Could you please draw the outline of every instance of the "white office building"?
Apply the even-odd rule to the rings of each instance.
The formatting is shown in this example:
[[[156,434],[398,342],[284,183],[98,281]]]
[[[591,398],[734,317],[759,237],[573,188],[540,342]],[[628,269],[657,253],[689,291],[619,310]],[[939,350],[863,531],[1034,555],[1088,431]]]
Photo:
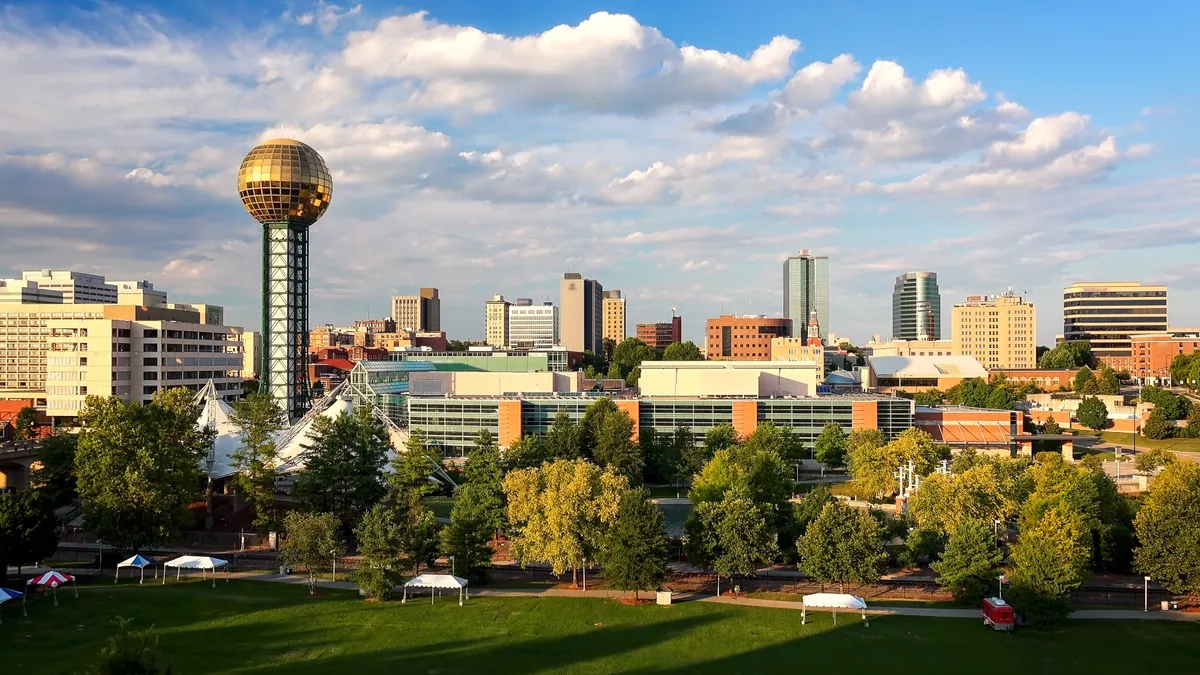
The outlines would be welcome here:
[[[558,346],[560,339],[560,321],[558,308],[550,302],[539,306],[527,306],[513,305],[509,307],[509,347],[516,349],[543,349]]]

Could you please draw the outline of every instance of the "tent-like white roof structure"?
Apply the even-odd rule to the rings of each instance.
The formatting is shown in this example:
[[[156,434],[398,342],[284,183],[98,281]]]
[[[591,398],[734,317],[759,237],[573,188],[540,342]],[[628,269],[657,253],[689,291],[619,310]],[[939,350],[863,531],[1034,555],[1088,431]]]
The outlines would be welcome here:
[[[185,555],[174,559],[165,563],[166,567],[185,569],[197,569],[210,570],[220,567],[227,566],[227,561],[222,559],[206,556],[195,556]]]
[[[200,428],[209,427],[217,431],[212,452],[213,463],[212,474],[213,479],[227,477],[236,473],[230,458],[240,443],[240,434],[238,429],[231,421],[233,410],[229,403],[217,396],[211,380],[199,393],[196,400],[203,405],[197,424]]]
[[[839,609],[865,609],[867,606],[863,598],[848,594],[830,593],[817,593],[803,596],[803,604],[807,607]]]
[[[868,363],[877,377],[898,378],[936,378],[940,377],[955,378],[988,378],[988,372],[973,356],[880,356],[871,358]]]
[[[425,574],[413,578],[404,584],[407,587],[435,588],[444,589],[459,589],[467,586],[469,582],[466,579],[451,575],[433,574]]]
[[[313,427],[318,417],[323,417],[333,421],[344,413],[349,413],[353,411],[353,404],[350,396],[338,396],[329,406],[316,415],[307,415],[289,430],[285,431],[278,440],[279,444],[278,460],[279,464],[278,469],[281,473],[285,473],[302,469],[304,465],[304,455],[310,446],[314,444]]]
[[[153,560],[140,555],[136,555],[117,564],[117,568],[126,567],[131,567],[142,568],[154,564]]]

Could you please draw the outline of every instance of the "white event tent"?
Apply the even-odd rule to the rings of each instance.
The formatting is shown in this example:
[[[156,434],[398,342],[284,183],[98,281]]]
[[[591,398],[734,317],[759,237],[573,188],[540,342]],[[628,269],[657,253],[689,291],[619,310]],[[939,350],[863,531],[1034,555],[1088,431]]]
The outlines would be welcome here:
[[[155,564],[153,558],[147,558],[140,555],[134,555],[134,556],[117,564],[116,568],[116,572],[114,576],[114,583],[118,583],[120,569],[124,567],[137,568],[141,571],[139,583],[144,583],[144,569],[148,566],[152,566]]]
[[[459,603],[461,607],[468,583],[466,579],[451,575],[433,574],[426,574],[415,577],[404,584],[402,602],[405,603],[407,599],[407,591],[410,587],[414,588],[431,588],[431,605],[434,600],[435,592],[440,589],[457,589],[459,593]]]
[[[837,609],[859,610],[866,625],[869,626],[869,622],[866,618],[865,610],[867,606],[863,598],[848,594],[830,593],[816,593],[802,596],[802,625],[806,624],[806,613],[808,608],[832,609],[834,624],[836,625]]]
[[[164,567],[177,569],[177,581],[180,577],[182,569],[200,569],[203,577],[209,571],[213,572],[213,586],[215,589],[216,583],[215,569],[225,567],[226,580],[228,583],[228,562],[222,559],[205,556],[192,556],[184,555],[164,563]],[[163,584],[166,584],[166,572],[164,568],[163,576]]]

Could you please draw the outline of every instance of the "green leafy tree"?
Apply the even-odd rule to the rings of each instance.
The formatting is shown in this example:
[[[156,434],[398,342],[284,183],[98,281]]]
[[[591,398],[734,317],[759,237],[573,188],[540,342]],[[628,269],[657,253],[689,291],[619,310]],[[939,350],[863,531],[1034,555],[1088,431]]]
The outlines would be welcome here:
[[[79,417],[81,426],[75,458],[75,472],[86,528],[112,546],[124,550],[136,550],[146,546],[160,544],[175,537],[189,517],[187,506],[199,497],[202,480],[201,464],[213,442],[214,431],[197,426],[200,410],[191,400],[194,394],[185,388],[158,392],[148,405],[126,403],[114,398],[89,397]]]
[[[600,551],[600,561],[604,569],[605,579],[609,587],[624,591],[633,590],[636,600],[638,591],[655,588],[669,577],[668,560],[669,552],[662,511],[658,506],[649,501],[649,493],[642,489],[625,491],[621,496],[616,519],[606,536],[604,544]]]
[[[737,434],[731,425],[721,425],[711,428],[705,433],[704,442],[699,445],[689,445],[683,448],[677,469],[677,474],[682,481],[688,482],[703,469],[707,462],[711,460],[717,451],[733,447],[737,442]]]
[[[55,507],[71,504],[78,496],[75,472],[75,459],[78,437],[71,433],[59,433],[44,439],[38,453],[37,461],[30,475],[31,483],[41,493],[49,498]]]
[[[38,491],[0,493],[0,583],[7,581],[7,570],[9,566],[16,567],[19,577],[23,567],[34,563],[53,554],[57,549],[58,543],[52,500]]]
[[[1036,523],[1023,519],[1021,536],[1011,550],[1010,559],[1011,569],[1009,575],[1012,587],[1011,596],[1014,607],[1035,627],[1043,628],[1055,625],[1065,618],[1069,612],[1069,595],[1086,579],[1089,559],[1089,539],[1083,516],[1066,508],[1056,507],[1045,513]]]
[[[736,431],[731,424],[723,424],[711,428],[705,433],[704,446],[708,452],[708,457],[713,456],[717,451],[729,448],[737,444],[738,438]]]
[[[306,467],[295,488],[295,494],[309,511],[334,513],[341,524],[341,532],[349,535],[363,514],[386,495],[383,474],[391,444],[387,429],[381,421],[374,417],[368,407],[363,406],[348,414],[343,414],[334,419],[323,416],[316,417],[312,426],[313,444],[307,448]]]
[[[1173,431],[1173,427],[1168,421],[1166,416],[1161,409],[1155,408],[1151,413],[1145,424],[1142,428],[1142,434],[1148,438],[1154,440],[1159,440],[1170,438]]]
[[[566,410],[560,408],[553,421],[543,438],[543,444],[547,458],[571,460],[580,458],[584,456],[583,435],[579,424],[572,420]]]
[[[603,540],[604,530],[613,524],[619,506],[621,493],[628,489],[627,479],[615,472],[605,471],[585,460],[555,460],[542,466],[513,471],[505,476],[505,489],[514,557],[523,564],[530,562],[549,563],[554,574],[560,575],[570,568],[573,582],[584,558],[594,560]]]
[[[1106,366],[1101,369],[1099,377],[1096,378],[1097,392],[1102,395],[1114,395],[1120,393],[1120,386],[1116,374]]]
[[[391,461],[391,471],[386,478],[390,488],[392,500],[402,511],[416,513],[423,509],[423,499],[439,490],[437,484],[431,479],[441,462],[441,453],[434,447],[429,445],[422,430],[412,430],[403,452],[398,453]],[[408,521],[408,516],[403,516],[402,520]]]
[[[1103,429],[1108,426],[1109,422],[1107,406],[1099,399],[1095,397],[1089,397],[1082,400],[1076,412],[1076,416],[1080,423],[1087,427],[1097,431]]]
[[[1042,369],[1073,369],[1088,365],[1092,362],[1091,343],[1080,341],[1058,343],[1053,349],[1047,351],[1039,357],[1038,367]]]
[[[581,449],[581,456],[590,459],[596,456],[596,446],[600,429],[607,417],[621,412],[614,401],[608,397],[601,397],[589,405],[578,425],[579,429]]]
[[[611,363],[613,360],[613,356],[617,343],[613,338],[603,338],[602,343],[602,353],[601,355],[604,363]]]
[[[399,561],[403,531],[396,517],[395,508],[380,502],[366,512],[356,527],[355,532],[360,559],[354,570],[353,577],[366,598],[380,600],[387,598],[392,590],[403,578],[403,571]]]
[[[1161,410],[1166,418],[1170,420],[1176,420],[1188,417],[1189,412],[1192,407],[1186,397],[1180,396],[1156,386],[1146,386],[1141,389],[1141,401],[1154,404],[1156,410]]]
[[[777,534],[770,522],[765,505],[756,504],[745,489],[740,486],[728,491],[721,500],[697,504],[685,525],[687,536],[686,548],[690,562],[701,569],[713,569],[720,576],[751,575],[778,556]]]
[[[441,525],[434,514],[427,507],[408,512],[407,522],[402,524],[401,547],[401,564],[412,571],[413,576],[419,575],[422,566],[431,567],[436,560],[440,547],[440,535]]]
[[[1003,554],[998,546],[991,524],[977,520],[963,520],[950,535],[945,550],[938,561],[931,564],[931,568],[938,573],[938,582],[952,593],[957,602],[976,605],[988,594],[993,582],[999,577]]]
[[[899,554],[897,563],[905,567],[917,567],[935,560],[944,552],[948,537],[942,531],[919,526],[904,534],[904,550]]]
[[[240,439],[238,447],[231,455],[231,465],[238,471],[235,481],[239,490],[254,509],[256,526],[263,531],[277,529],[278,519],[274,504],[276,471],[278,462],[278,449],[275,439],[280,431],[287,427],[287,416],[270,392],[261,391],[249,395],[234,404],[230,422],[239,429]]]
[[[978,521],[990,523],[1006,516],[1006,503],[997,472],[992,464],[986,463],[971,468],[959,474],[933,474],[922,480],[919,489],[910,497],[909,508],[919,526],[936,531],[944,536],[951,536],[963,522]]]
[[[486,583],[491,565],[492,551],[490,542],[495,531],[492,529],[494,514],[489,510],[493,506],[482,501],[483,492],[472,489],[469,482],[456,502],[451,514],[451,523],[441,530],[441,551],[447,557],[454,556],[454,571],[456,575],[466,578],[474,585]]]
[[[991,385],[981,378],[968,378],[946,391],[945,398],[947,403],[975,407],[986,407],[987,402],[994,389]]]
[[[857,487],[867,494],[875,495],[884,494],[896,481],[891,475],[896,469],[890,465],[884,449],[888,441],[879,429],[853,429],[850,435],[848,445],[848,470]]]
[[[504,472],[539,466],[549,459],[543,437],[535,435],[526,435],[510,444],[502,453],[502,467]]]
[[[1011,409],[1013,404],[1012,395],[1006,388],[1000,387],[994,387],[991,391],[985,401],[984,407],[989,409],[1006,410]]]
[[[310,595],[315,595],[318,576],[322,570],[331,568],[333,561],[344,554],[344,546],[338,535],[339,522],[335,515],[330,513],[307,513],[295,511],[288,513],[282,521],[286,532],[280,548],[280,558],[288,565],[304,567],[308,574]]]
[[[826,505],[817,519],[809,525],[805,534],[797,543],[800,558],[799,569],[823,583],[837,583],[844,593],[845,583],[869,584],[877,582],[887,560],[883,545],[883,532],[879,520],[866,511],[837,502]]]
[[[13,422],[14,428],[14,435],[17,440],[23,440],[35,438],[37,434],[36,427],[38,416],[36,409],[29,406],[25,406],[19,410]]]
[[[792,520],[793,526],[792,534],[795,541],[805,534],[809,525],[820,516],[825,506],[836,501],[826,486],[819,486],[806,494],[799,503],[793,504],[793,516]]]
[[[654,480],[678,484],[691,476],[681,475],[683,459],[697,447],[690,427],[677,427],[671,435],[657,434],[651,426],[639,430],[639,441],[646,464],[645,476],[649,477],[653,474]]]
[[[644,360],[656,360],[658,356],[656,350],[635,337],[628,337],[616,346],[613,353],[612,364],[617,367],[622,378],[629,378],[640,366]]]
[[[1135,522],[1137,538],[1140,543],[1134,554],[1136,568],[1144,574],[1148,575],[1175,593],[1195,595],[1200,592],[1200,465],[1185,461],[1177,461],[1170,464],[1156,477],[1137,515]]]
[[[776,454],[781,458],[793,462],[799,461],[805,454],[803,443],[792,431],[790,427],[780,426],[770,422],[763,422],[758,424],[755,430],[741,442],[740,446],[747,451],[752,452],[763,450]]]
[[[1044,425],[1043,433],[1049,435],[1060,435],[1064,432],[1062,428],[1054,418],[1053,415],[1049,415]]]
[[[1200,385],[1200,351],[1185,355],[1177,355],[1172,361],[1169,368],[1172,380],[1182,384],[1189,389],[1196,390]]]
[[[1098,389],[1094,375],[1091,369],[1085,365],[1078,370],[1072,382],[1073,389],[1076,393],[1089,394],[1093,395],[1097,393]]]
[[[1137,454],[1134,461],[1135,467],[1138,471],[1149,474],[1154,472],[1158,469],[1168,466],[1177,460],[1173,452],[1160,448],[1154,448],[1149,450],[1143,451]]]
[[[836,422],[830,422],[825,424],[820,435],[817,439],[814,446],[816,460],[826,466],[833,468],[845,466],[849,443],[849,437]]]
[[[506,506],[503,484],[503,469],[501,464],[499,451],[491,432],[485,429],[480,431],[475,440],[474,447],[469,451],[464,473],[465,485],[459,487],[460,499],[468,492],[478,511],[484,516],[488,530],[494,535],[498,535],[507,525]]]
[[[173,669],[163,662],[158,645],[158,639],[151,630],[135,631],[129,628],[130,620],[118,617],[114,623],[118,626],[117,634],[109,638],[107,645],[101,649],[96,665],[86,672],[90,675],[171,675]]]
[[[918,392],[914,396],[914,401],[917,406],[934,407],[943,405],[945,401],[945,396],[943,392],[937,389],[930,389]]]
[[[894,440],[881,447],[875,444],[882,438],[882,434],[874,434],[856,430],[851,436],[849,459],[849,471],[855,483],[870,494],[879,495],[892,495],[899,489],[896,473],[900,466],[912,461],[918,474],[922,476],[930,475],[941,460],[949,458],[948,448],[934,443],[932,437],[926,432],[913,428],[905,431]],[[855,433],[859,434],[856,442]]]
[[[603,468],[611,470],[623,476],[632,484],[641,482],[644,465],[644,459],[639,445],[633,441],[633,420],[623,410],[616,410],[603,417],[595,434],[595,457],[598,464]]]
[[[698,346],[692,340],[680,343],[673,343],[669,345],[664,349],[663,356],[663,361],[695,361],[704,360],[704,357]]]

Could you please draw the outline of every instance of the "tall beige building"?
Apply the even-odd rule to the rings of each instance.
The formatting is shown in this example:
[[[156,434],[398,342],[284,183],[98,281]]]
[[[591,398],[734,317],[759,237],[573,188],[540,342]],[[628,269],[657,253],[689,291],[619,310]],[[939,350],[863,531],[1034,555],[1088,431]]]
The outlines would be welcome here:
[[[603,324],[602,339],[610,339],[619,344],[627,337],[626,304],[620,290],[605,290],[603,294]]]
[[[1036,324],[1036,311],[1035,306],[1011,290],[999,296],[969,296],[965,302],[953,305],[952,318],[954,350],[957,355],[972,356],[987,369],[1031,369],[1037,367]]]
[[[417,295],[392,296],[392,317],[397,330],[407,330],[413,332],[437,332],[441,330],[440,323],[440,300],[437,288],[421,288]]]
[[[507,347],[509,339],[509,308],[511,304],[501,295],[497,294],[490,300],[485,302],[486,315],[485,336],[486,344],[495,347]]]
[[[592,279],[584,279],[580,273],[566,273],[561,281],[560,324],[560,333],[561,345],[568,351],[582,352],[590,350],[595,354],[602,354],[603,324],[603,289],[601,283]]]

